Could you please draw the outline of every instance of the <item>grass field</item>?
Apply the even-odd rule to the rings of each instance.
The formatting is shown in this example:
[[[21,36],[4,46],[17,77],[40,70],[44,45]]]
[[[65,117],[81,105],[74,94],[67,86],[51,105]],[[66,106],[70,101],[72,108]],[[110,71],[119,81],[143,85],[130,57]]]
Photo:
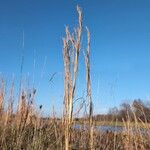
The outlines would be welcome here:
[[[86,106],[87,113],[86,115],[87,121],[75,121],[74,113],[75,92],[77,88],[76,84],[78,76],[79,56],[81,52],[81,38],[83,30],[82,17],[82,13],[81,8],[77,7],[78,17],[79,15],[78,26],[72,34],[66,26],[66,35],[63,40],[63,47],[64,69],[64,105],[62,117],[58,120],[54,114],[52,118],[44,118],[41,116],[42,106],[38,107],[40,108],[35,107],[35,95],[37,94],[34,88],[31,93],[27,93],[29,91],[21,86],[21,90],[19,92],[19,96],[14,100],[14,86],[13,81],[8,95],[5,95],[5,89],[6,87],[5,80],[1,79],[0,84],[0,113],[1,117],[0,122],[0,149],[3,150],[71,150],[141,150],[150,149],[150,125],[146,122],[138,122],[135,115],[135,120],[131,122],[129,115],[127,121],[119,122],[118,121],[106,122],[95,121],[93,117],[93,103],[91,90],[90,53],[90,32],[88,28],[86,28],[87,45],[86,50],[84,54],[85,67],[86,75],[86,97],[78,111],[78,112]],[[94,127],[95,125],[99,126],[99,125],[122,126],[126,129],[120,133],[112,132],[97,132]],[[82,125],[80,130],[73,127],[77,124],[81,124]],[[140,129],[141,127],[147,129],[144,135]],[[136,134],[130,129],[135,126]],[[89,129],[85,130],[84,125],[88,125]],[[13,102],[18,100],[17,104]]]

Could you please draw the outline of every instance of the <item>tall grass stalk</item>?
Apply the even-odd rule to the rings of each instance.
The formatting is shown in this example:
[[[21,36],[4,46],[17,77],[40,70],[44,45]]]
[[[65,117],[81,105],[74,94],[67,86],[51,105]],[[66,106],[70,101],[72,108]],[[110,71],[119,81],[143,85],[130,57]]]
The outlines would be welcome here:
[[[93,105],[91,91],[91,80],[90,65],[90,33],[88,28],[86,26],[87,34],[87,40],[88,38],[87,43],[87,50],[85,54],[85,58],[86,70],[86,74],[87,90],[87,97],[89,105],[89,118],[90,134],[90,146],[91,150],[94,150],[94,146],[93,139],[94,139],[93,134]]]
[[[69,150],[71,146],[70,147],[71,135],[71,128],[73,120],[73,109],[74,111],[73,104],[74,98],[76,86],[77,77],[79,60],[80,48],[81,43],[82,25],[82,13],[81,9],[77,6],[77,10],[79,17],[79,24],[77,28],[75,30],[73,34],[71,34],[67,26],[66,29],[66,36],[63,40],[63,45],[64,45],[63,49],[64,63],[64,75],[65,73],[64,80],[64,90],[65,88],[64,94],[65,112],[65,117],[64,115],[65,121],[65,149],[68,150]]]

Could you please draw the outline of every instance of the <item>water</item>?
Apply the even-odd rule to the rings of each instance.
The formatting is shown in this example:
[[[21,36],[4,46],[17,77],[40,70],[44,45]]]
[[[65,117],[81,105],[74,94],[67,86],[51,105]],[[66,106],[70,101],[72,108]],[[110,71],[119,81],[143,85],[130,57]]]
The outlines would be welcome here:
[[[94,129],[101,132],[105,132],[109,131],[116,132],[122,132],[124,129],[124,127],[118,126],[102,125],[98,126],[94,126]],[[86,130],[89,129],[89,126],[87,125],[82,126],[84,125],[75,125],[75,128],[78,129],[82,129]]]
[[[102,125],[100,126],[95,126],[95,129],[102,132],[112,131],[113,132],[121,132],[126,129],[123,128],[125,127],[117,126],[112,126],[106,125]]]
[[[117,132],[118,133],[126,130],[125,127],[120,126],[116,126],[104,125],[100,125],[98,126],[94,126],[94,128],[96,131],[105,132],[109,132],[107,131],[113,132]],[[139,133],[140,130],[140,133],[145,134],[146,134],[150,131],[148,129],[142,128],[138,128],[138,129],[134,127],[131,128],[131,129],[134,134]],[[81,129],[88,130],[89,128],[89,126],[87,125],[82,126],[84,125],[75,125],[75,128],[80,130]]]

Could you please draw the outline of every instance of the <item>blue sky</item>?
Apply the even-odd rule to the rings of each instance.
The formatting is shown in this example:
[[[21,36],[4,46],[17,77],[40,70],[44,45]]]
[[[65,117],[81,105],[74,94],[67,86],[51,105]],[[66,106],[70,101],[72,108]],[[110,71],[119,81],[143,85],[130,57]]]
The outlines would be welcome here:
[[[9,83],[14,73],[17,88],[17,86],[20,74],[20,67],[22,51],[22,36],[24,31],[24,57],[23,76],[30,79],[30,86],[32,87],[34,81],[38,93],[37,96],[37,104],[42,104],[47,113],[52,107],[54,105],[56,109],[60,114],[63,97],[63,75],[62,38],[64,35],[64,29],[67,24],[72,29],[77,23],[77,18],[76,7],[77,3],[82,8],[84,25],[89,27],[91,34],[91,51],[92,87],[95,113],[102,113],[107,111],[109,107],[118,106],[125,100],[131,101],[136,98],[148,100],[150,99],[150,48],[150,0],[81,0],[25,0],[6,0],[4,1],[0,0],[0,71]],[[77,92],[80,97],[85,89],[84,64],[81,59],[79,79]],[[49,83],[49,78],[54,72],[58,72],[54,79],[53,83]]]

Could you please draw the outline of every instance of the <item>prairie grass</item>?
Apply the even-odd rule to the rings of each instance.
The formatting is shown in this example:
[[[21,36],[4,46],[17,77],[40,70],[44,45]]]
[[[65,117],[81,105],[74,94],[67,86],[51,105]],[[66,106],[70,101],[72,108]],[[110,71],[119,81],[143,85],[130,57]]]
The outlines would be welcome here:
[[[79,57],[81,50],[81,40],[83,29],[82,17],[82,13],[81,9],[77,6],[77,10],[79,18],[78,26],[75,29],[73,33],[70,33],[69,29],[70,28],[66,27],[66,35],[63,39],[63,47],[64,69],[64,110],[63,117],[58,119],[55,115],[45,118],[41,116],[42,106],[36,108],[34,104],[35,100],[36,91],[34,88],[29,94],[28,90],[21,88],[18,98],[14,98],[14,81],[10,87],[9,96],[5,91],[6,89],[5,80],[1,79],[0,84],[0,113],[1,117],[0,122],[0,149],[5,150],[72,150],[141,150],[150,149],[150,130],[149,125],[146,121],[138,123],[136,115],[133,116],[135,117],[134,126],[137,133],[133,132],[133,122],[130,121],[130,116],[127,116],[128,120],[121,123],[124,128],[121,132],[113,132],[111,131],[103,132],[96,130],[95,126],[97,123],[93,117],[93,105],[91,89],[90,56],[90,31],[86,27],[87,35],[87,47],[83,59],[85,59],[86,85],[87,92],[86,93],[86,99],[83,103],[86,101],[86,106],[88,113],[80,128],[76,128],[75,125],[79,123],[75,121],[74,115],[74,111],[75,93],[77,86],[76,82],[78,77]],[[141,131],[141,127],[146,129],[144,133]],[[19,99],[17,104],[15,105],[14,101],[18,101],[15,99]],[[117,127],[117,121],[112,123]],[[17,108],[16,110],[13,108]]]

